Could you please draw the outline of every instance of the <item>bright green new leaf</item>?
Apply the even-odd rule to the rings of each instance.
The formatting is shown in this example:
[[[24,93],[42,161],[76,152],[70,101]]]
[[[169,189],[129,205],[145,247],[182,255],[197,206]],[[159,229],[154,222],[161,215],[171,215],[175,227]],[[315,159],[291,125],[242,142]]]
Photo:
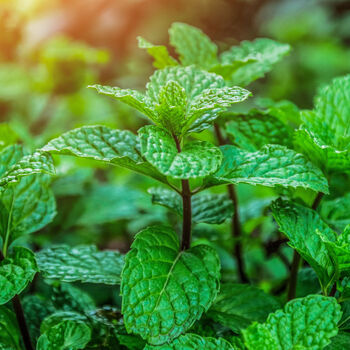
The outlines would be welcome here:
[[[20,332],[18,328],[18,325],[15,314],[11,310],[6,307],[2,306],[0,309],[0,349],[7,350],[22,350],[20,341],[21,337]]]
[[[249,326],[253,322],[264,322],[269,314],[280,308],[280,303],[274,297],[267,294],[258,288],[245,284],[226,283],[221,285],[219,294],[215,301],[209,310],[207,316],[222,325],[226,326],[236,333]]]
[[[155,68],[160,69],[164,68],[168,66],[174,66],[178,65],[178,62],[172,57],[170,55],[166,46],[162,45],[154,45],[147,41],[143,38],[139,36],[138,39],[137,37],[138,41],[139,48],[147,49],[147,51],[154,59],[154,60],[153,64]]]
[[[327,171],[337,171],[348,170],[350,167],[350,112],[350,74],[333,80],[331,84],[321,89],[316,99],[314,111],[308,111],[302,114],[304,125],[296,134],[296,143],[311,158],[316,161]]]
[[[12,183],[18,182],[22,177],[31,175],[36,174],[44,173],[45,174],[54,175],[55,171],[52,159],[50,155],[44,152],[38,151],[33,154],[27,155],[22,158],[10,167],[4,172],[0,178],[0,188]],[[3,152],[7,150],[6,148]]]
[[[149,162],[163,174],[167,176],[172,176],[173,178],[186,179],[206,176],[214,172],[219,166],[222,159],[222,155],[219,148],[205,141],[196,141],[188,143],[182,148],[181,152],[178,152],[177,146],[173,137],[164,129],[154,126],[145,126],[139,130],[139,134],[142,154]]]
[[[14,247],[12,253],[0,263],[0,305],[5,304],[13,298],[16,294],[20,294],[33,279],[38,270],[34,253],[28,249],[23,247]]]
[[[111,96],[126,103],[135,108],[147,116],[157,125],[166,128],[172,133],[181,136],[187,132],[199,132],[209,127],[212,121],[216,119],[220,113],[228,107],[235,103],[243,101],[248,98],[250,92],[239,87],[225,87],[225,81],[221,76],[203,71],[194,66],[182,67],[180,66],[172,67],[171,66],[154,72],[146,86],[147,90],[145,95],[137,91],[127,89],[125,90],[116,87],[112,87],[96,85],[91,87],[96,89],[100,93]]]
[[[223,223],[226,219],[231,218],[233,214],[233,205],[231,199],[228,198],[227,195],[206,193],[208,194],[199,193],[192,196],[192,220],[196,223],[219,224]],[[152,203],[164,206],[170,209],[180,216],[183,214],[182,203],[181,197],[176,192],[163,188],[157,187],[159,188],[151,188],[149,192],[152,194]]]
[[[261,150],[252,153],[227,145],[220,147],[223,154],[223,160],[218,170],[207,179],[208,186],[229,183],[245,183],[253,185],[261,185],[271,187],[278,186],[296,188],[300,187],[317,191],[328,193],[328,183],[321,171],[310,162],[302,155],[283,146],[277,145],[266,145]]]
[[[207,70],[218,63],[217,54],[217,46],[212,42],[208,36],[204,34],[201,30],[197,28],[184,23],[174,22],[169,30],[170,41],[171,45],[175,47],[177,53],[179,54],[181,63],[185,66],[194,64],[200,68]]]
[[[171,344],[167,344],[159,346],[152,346],[148,345],[143,349],[146,350],[190,350],[194,349],[199,350],[236,350],[229,342],[222,338],[217,339],[209,337],[202,337],[196,334],[189,333],[184,335],[183,335],[174,340]]]
[[[77,322],[72,320],[65,320],[50,328],[43,334],[40,337],[37,344],[37,350],[73,350],[84,349],[87,344],[91,338],[91,331],[90,327],[85,324],[81,322]]]
[[[221,55],[220,60],[223,65],[238,61],[250,59],[252,60],[250,64],[244,65],[233,73],[230,78],[230,82],[235,85],[242,86],[246,86],[255,80],[262,77],[273,68],[273,66],[285,56],[290,50],[290,45],[279,43],[270,39],[264,38],[260,38],[251,42],[249,41],[242,41],[239,46],[233,46],[230,50],[225,52]]]
[[[5,249],[14,241],[21,236],[35,232],[44,227],[52,221],[56,214],[56,205],[54,196],[50,188],[51,179],[48,175],[42,174],[36,174],[20,178],[18,183],[6,187],[2,193],[0,199],[0,231],[5,245]]]
[[[170,133],[177,135],[181,134],[182,127],[185,119],[187,107],[187,98],[185,90],[175,81],[170,81],[161,89],[159,96],[159,104],[154,106],[157,111],[160,124],[164,126]]]
[[[330,339],[338,334],[337,324],[341,317],[340,307],[334,298],[325,297],[320,295],[310,295],[304,298],[295,299],[286,304],[283,310],[279,310],[269,316],[267,320],[264,324],[255,323],[243,331],[245,343],[249,350],[279,350],[283,349],[314,350],[318,350],[322,349],[330,343]]]
[[[165,178],[160,174],[149,164],[144,160],[140,154],[140,150],[139,141],[137,137],[129,131],[124,131],[113,129],[103,126],[86,126],[81,128],[75,129],[68,132],[55,139],[51,140],[47,145],[43,147],[44,151],[56,154],[71,155],[79,157],[101,161],[110,164],[124,167],[142,174],[150,176],[158,180],[166,183]]]
[[[191,327],[211,305],[217,294],[219,286],[220,265],[217,253],[210,247],[203,244],[181,252],[178,238],[175,232],[166,227],[158,226],[148,228],[138,233],[125,260],[125,265],[122,275],[121,293],[123,298],[122,303],[122,311],[126,328],[130,332],[138,334],[152,345],[161,345],[176,338]]]
[[[37,260],[39,269],[45,278],[56,279],[65,282],[72,282],[79,281],[85,283],[99,283],[115,285],[120,283],[120,276],[124,263],[124,258],[118,251],[98,251],[95,246],[78,246],[73,248],[66,246],[58,246],[56,247],[44,249],[37,253]]]
[[[331,242],[336,242],[337,236],[335,232],[331,230],[327,224],[321,220],[318,213],[313,210],[292,202],[279,199],[272,203],[271,207],[274,217],[278,224],[280,229],[290,240],[289,245],[296,249],[301,256],[306,260],[315,271],[325,292],[327,292],[328,287],[333,283],[336,277],[338,267],[331,257],[327,246],[324,241],[326,238]]]
[[[292,148],[292,133],[288,126],[277,118],[265,112],[257,110],[251,110],[247,115],[225,114],[225,118],[229,120],[226,125],[226,131],[232,142],[240,148],[244,149],[251,152],[257,151],[267,144],[277,144]]]

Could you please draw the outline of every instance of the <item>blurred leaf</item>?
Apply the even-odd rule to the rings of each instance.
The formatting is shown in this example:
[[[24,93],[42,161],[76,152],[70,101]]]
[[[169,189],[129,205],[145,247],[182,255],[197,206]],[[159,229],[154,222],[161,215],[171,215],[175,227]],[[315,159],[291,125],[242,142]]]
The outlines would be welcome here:
[[[233,207],[232,200],[227,197],[227,195],[217,194],[206,194],[200,193],[192,196],[192,220],[196,223],[221,224],[227,219],[232,217],[233,213]],[[162,205],[172,210],[181,217],[183,213],[181,196],[175,192],[170,190],[157,187],[159,188],[152,188],[148,191],[152,194],[152,203]]]
[[[0,346],[3,346],[3,350],[22,350],[21,344],[21,340],[20,342],[21,336],[18,327],[18,325],[15,314],[9,309],[3,306],[0,309]]]
[[[168,66],[174,66],[178,65],[178,62],[172,57],[170,55],[166,47],[162,45],[154,45],[150,43],[143,38],[139,36],[138,39],[137,37],[138,41],[139,48],[147,49],[147,51],[154,59],[154,60],[153,64],[155,68],[160,69],[164,68]]]
[[[193,64],[203,69],[208,69],[212,66],[218,63],[217,54],[217,46],[199,29],[184,23],[174,22],[169,30],[170,41],[171,45],[175,47],[177,53],[179,54],[181,63],[186,66]]]
[[[73,248],[66,246],[58,246],[56,247],[44,249],[37,253],[37,260],[39,269],[45,278],[56,279],[65,282],[71,282],[80,281],[84,283],[98,283],[115,285],[120,283],[120,276],[124,262],[123,256],[118,251],[98,251],[95,246],[78,246]]]
[[[241,284],[225,283],[227,284],[221,284],[220,292],[207,314],[208,317],[224,326],[229,327],[233,332],[238,333],[243,329],[248,327],[253,321],[264,322],[269,314],[277,310],[280,306],[279,302],[273,297],[265,293],[261,290],[255,287],[249,285]]]

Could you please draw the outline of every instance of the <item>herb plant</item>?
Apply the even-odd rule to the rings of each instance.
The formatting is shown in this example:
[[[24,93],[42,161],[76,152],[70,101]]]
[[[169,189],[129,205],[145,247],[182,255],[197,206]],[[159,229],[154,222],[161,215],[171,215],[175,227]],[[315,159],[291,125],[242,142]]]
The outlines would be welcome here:
[[[100,85],[89,86],[97,92],[127,104],[149,120],[135,133],[100,125],[82,126],[53,139],[34,154],[24,155],[22,147],[5,140],[0,156],[2,262],[1,266],[0,315],[0,345],[5,349],[95,349],[223,349],[273,350],[284,349],[350,349],[350,253],[349,198],[341,192],[341,181],[346,181],[350,165],[350,76],[340,77],[318,91],[314,109],[301,111],[289,101],[265,102],[252,97],[253,82],[270,71],[290,50],[290,46],[267,39],[243,42],[220,54],[216,45],[200,30],[183,23],[174,23],[169,31],[171,45],[175,47],[178,59],[171,56],[165,46],[154,45],[140,37],[139,45],[153,57],[156,70],[147,83],[145,92]],[[54,169],[51,154],[73,156],[128,169],[150,179],[153,185],[149,190],[153,203],[167,208],[177,216],[176,220],[143,227],[135,236],[127,255],[111,250],[100,250],[92,245],[71,246],[67,245],[49,246],[35,253],[17,244],[21,238],[48,225],[56,214],[55,200],[50,184]],[[278,256],[290,270],[288,278],[279,282],[278,290],[259,288],[260,280],[248,261],[249,239],[266,253]],[[259,212],[261,227],[245,225],[237,189],[242,184],[267,188],[272,196],[266,201],[260,199],[253,209]],[[120,288],[121,306],[96,308],[95,301],[76,284],[99,284],[101,288]],[[23,308],[19,297],[37,273],[41,274],[50,298],[41,298],[35,294],[26,295]],[[217,228],[229,220],[233,245],[216,242],[211,234],[223,233]],[[307,272],[315,279],[303,289],[299,281]],[[235,275],[226,273],[225,265],[234,258]],[[8,304],[12,300],[14,311]]]

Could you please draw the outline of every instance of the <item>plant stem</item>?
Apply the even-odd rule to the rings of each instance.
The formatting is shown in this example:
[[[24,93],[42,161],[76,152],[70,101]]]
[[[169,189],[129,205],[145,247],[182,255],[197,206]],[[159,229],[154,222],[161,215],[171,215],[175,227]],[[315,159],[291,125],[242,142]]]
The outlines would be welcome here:
[[[249,280],[245,272],[245,266],[243,256],[243,249],[241,241],[242,235],[241,225],[240,223],[238,205],[238,200],[236,191],[234,185],[230,184],[227,187],[228,195],[232,202],[234,210],[233,216],[231,222],[231,229],[232,235],[234,239],[234,243],[233,252],[236,259],[237,266],[239,278],[242,283],[249,283]],[[223,137],[220,129],[218,125],[214,123],[214,128],[215,132],[219,145],[223,145],[226,143]]]
[[[191,198],[192,194],[190,189],[189,180],[181,180],[182,188],[181,194],[183,207],[183,224],[182,235],[181,250],[186,250],[190,248],[191,240],[192,215]],[[179,141],[175,134],[173,135],[176,145],[177,149],[180,154],[181,151],[181,146]]]
[[[295,298],[296,294],[297,280],[298,272],[301,259],[300,255],[299,254],[295,249],[294,251],[291,272],[287,297],[288,301],[289,301]],[[316,197],[311,207],[314,210],[316,210],[322,199],[324,194],[320,192],[319,192]]]
[[[13,307],[15,312],[18,324],[26,350],[34,350],[31,340],[27,324],[25,318],[24,313],[20,299],[19,295],[15,295],[15,296],[12,300]],[[4,260],[4,256],[1,250],[0,252],[0,262]]]

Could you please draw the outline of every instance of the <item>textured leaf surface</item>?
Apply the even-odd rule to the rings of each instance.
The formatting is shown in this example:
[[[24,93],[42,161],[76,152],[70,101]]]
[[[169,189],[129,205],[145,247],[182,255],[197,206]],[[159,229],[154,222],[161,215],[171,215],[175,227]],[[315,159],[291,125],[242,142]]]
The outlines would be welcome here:
[[[118,251],[98,251],[95,246],[78,246],[73,248],[66,246],[59,246],[42,250],[37,253],[37,260],[39,269],[46,278],[55,279],[65,282],[71,282],[80,281],[84,283],[92,283],[119,284],[121,271],[124,263],[124,258]]]
[[[311,295],[304,298],[296,299],[291,301],[285,306],[284,310],[279,310],[269,316],[265,324],[260,324],[255,323],[243,331],[245,343],[249,350],[282,350],[296,349],[301,350],[317,350],[322,349],[330,343],[330,339],[335,336],[338,332],[337,324],[341,317],[340,306],[337,304],[336,299],[317,295]]]
[[[135,135],[128,131],[115,130],[104,126],[86,126],[68,132],[55,139],[51,140],[42,150],[56,154],[71,155],[84,158],[97,160],[127,168],[134,171],[153,177],[158,180],[165,181],[161,174],[160,174],[141,157],[140,152],[140,148],[138,139]]]
[[[198,335],[189,333],[184,335],[183,335],[176,339],[170,344],[163,345],[159,346],[152,346],[148,345],[143,349],[146,350],[190,350],[194,349],[199,350],[234,350],[235,348],[228,342],[222,338],[217,339],[209,337],[202,337]]]
[[[253,152],[260,149],[267,144],[277,144],[292,148],[292,134],[289,128],[281,121],[277,118],[259,110],[253,110],[247,115],[243,115],[225,114],[226,119],[227,118],[231,117],[226,126],[226,131],[230,136],[232,142],[240,148]]]
[[[19,181],[22,177],[34,174],[38,174],[42,173],[47,174],[54,175],[55,171],[51,156],[49,154],[38,151],[33,154],[25,156],[13,165],[4,173],[0,179],[0,186],[5,186],[10,183],[14,183]]]
[[[245,86],[257,79],[262,77],[273,68],[273,66],[285,56],[290,50],[290,45],[279,43],[270,39],[264,38],[260,38],[251,42],[247,41],[243,41],[239,46],[233,46],[230,50],[223,53],[220,57],[222,64],[228,64],[235,61],[249,58],[254,60],[250,64],[242,66],[242,67],[233,73],[230,80],[234,85]]]
[[[289,244],[298,251],[301,256],[306,260],[315,271],[325,291],[335,277],[337,268],[331,258],[327,247],[323,240],[326,238],[330,241],[337,241],[336,233],[331,230],[326,223],[322,221],[317,212],[313,210],[294,203],[290,201],[285,201],[279,199],[271,205],[272,212],[282,232],[286,234],[290,241]]]
[[[0,264],[0,305],[4,304],[11,300],[16,294],[20,294],[33,279],[38,270],[34,253],[27,249],[22,247],[14,247],[11,255],[3,260]]]
[[[297,132],[296,142],[306,152],[310,152],[310,157],[314,157],[325,169],[331,171],[346,170],[350,168],[350,112],[350,74],[333,80],[331,84],[321,89],[316,99],[315,107],[314,111],[306,112],[302,114],[304,125],[302,129]]]
[[[174,231],[165,227],[151,227],[138,233],[126,258],[125,265],[122,275],[121,293],[123,298],[122,310],[124,317],[124,322],[128,332],[136,333],[153,345],[160,345],[170,341],[186,331],[209,307],[215,298],[219,289],[220,264],[216,252],[209,246],[199,245],[183,252],[179,250],[180,246],[178,238]]]
[[[155,68],[160,69],[164,68],[168,66],[174,66],[178,65],[178,62],[172,57],[170,55],[165,45],[156,45],[152,44],[141,37],[138,37],[138,44],[140,48],[147,49],[147,51],[154,59],[154,60],[153,64]]]
[[[279,302],[273,297],[267,294],[258,288],[244,284],[225,283],[221,285],[219,294],[215,301],[206,315],[216,322],[230,328],[234,332],[238,333],[243,329],[249,326],[253,322],[264,322],[269,314],[277,310],[280,306]]]
[[[184,23],[177,22],[172,24],[171,28],[169,29],[170,41],[171,45],[175,47],[177,53],[179,54],[181,63],[186,66],[194,64],[203,69],[208,69],[212,66],[218,63],[217,56],[217,46],[199,29]]]
[[[0,176],[3,176],[4,173],[21,159],[24,155],[23,149],[22,146],[18,145],[10,145],[2,150],[0,153]]]
[[[320,170],[307,160],[304,156],[282,146],[278,145],[267,145],[259,151],[251,153],[237,148],[233,146],[224,146],[220,147],[224,157],[220,167],[208,180],[209,184],[238,183],[245,183],[255,185],[260,185],[272,187],[277,186],[290,187],[295,188],[299,187],[308,188],[317,191],[328,193],[328,184],[326,179]]]
[[[233,205],[231,200],[226,195],[216,194],[206,194],[200,193],[192,196],[192,220],[197,223],[220,224],[233,215]],[[162,205],[170,209],[182,217],[183,210],[181,197],[176,192],[163,188],[153,188],[149,191],[152,195],[152,203]]]
[[[196,141],[188,143],[184,146],[181,152],[177,151],[176,143],[172,137],[167,131],[156,126],[145,126],[139,130],[139,135],[141,143],[141,148],[143,156],[156,168],[163,174],[169,176],[176,178],[186,179],[190,178],[203,177],[215,171],[221,163],[222,157],[220,149],[213,145],[205,141]]]
[[[51,181],[49,176],[44,174],[36,174],[20,178],[18,183],[11,186],[7,186],[2,193],[0,200],[0,228],[2,236],[5,242],[8,235],[7,244],[9,244],[19,237],[36,231],[44,227],[53,220],[56,214],[56,205],[54,196],[50,188]]]
[[[38,341],[37,346],[37,350],[63,350],[68,349],[73,350],[84,349],[87,344],[91,338],[91,329],[85,324],[80,322],[76,322],[71,320],[66,320],[54,326],[41,335]]]

